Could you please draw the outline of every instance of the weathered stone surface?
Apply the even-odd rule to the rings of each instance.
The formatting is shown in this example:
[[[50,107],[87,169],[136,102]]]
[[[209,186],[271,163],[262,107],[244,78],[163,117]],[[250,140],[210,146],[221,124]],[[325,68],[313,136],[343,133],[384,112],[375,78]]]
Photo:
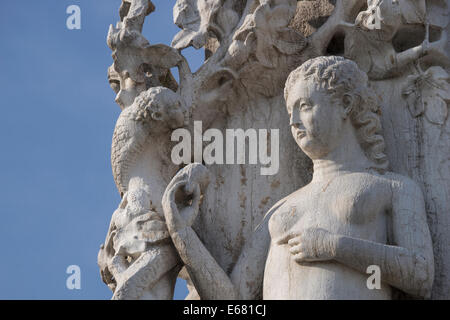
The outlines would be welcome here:
[[[368,78],[352,61],[337,57],[320,57],[306,62],[289,76],[285,94],[293,137],[301,149],[314,161],[314,175],[311,182],[278,202],[266,215],[244,248],[231,272],[224,272],[183,216],[182,212],[188,210],[199,211],[197,200],[200,196],[200,186],[194,194],[193,204],[185,206],[174,197],[178,193],[192,194],[185,186],[193,183],[177,174],[168,186],[163,197],[163,208],[171,237],[201,297],[207,299],[346,299],[391,299],[393,287],[418,297],[430,298],[434,276],[433,251],[422,192],[417,184],[408,178],[386,171],[388,164],[387,158],[383,151],[384,141],[374,92],[367,87]],[[377,290],[370,290],[367,286],[366,271],[369,266],[377,266],[383,275],[383,282]]]
[[[293,20],[291,21],[290,26],[292,28],[305,36],[309,36],[316,31],[319,27],[323,25],[332,13],[335,7],[336,0],[311,0],[309,1],[299,1],[297,4],[297,8],[295,16]]]
[[[108,73],[110,84],[117,94],[116,101],[123,110],[115,129],[112,150],[113,173],[122,201],[112,218],[106,241],[98,256],[103,279],[112,289],[116,299],[170,299],[179,270],[184,266],[181,276],[187,278],[191,292],[188,298],[346,298],[350,297],[386,299],[401,295],[450,299],[450,174],[449,79],[448,2],[443,0],[417,1],[316,0],[312,1],[278,0],[177,0],[174,20],[181,30],[174,39],[173,46],[151,45],[141,33],[144,20],[155,8],[150,0],[123,0],[118,24],[110,29],[107,42],[113,52],[114,63]],[[361,143],[344,143],[336,133],[327,143],[348,151],[345,164],[334,172],[350,171],[353,178],[346,182],[347,175],[338,174],[329,185],[317,177],[327,177],[327,170],[315,164],[326,155],[314,156],[300,143],[301,152],[290,132],[300,125],[292,120],[292,104],[287,111],[283,91],[289,74],[310,59],[320,56],[340,56],[349,59],[327,58],[353,71],[332,79],[325,74],[317,79],[330,79],[329,86],[340,79],[366,73],[367,77],[351,90],[345,85],[337,90],[344,101],[355,95],[357,108],[372,107],[370,115],[358,124],[329,119],[320,132],[325,137],[334,130],[361,135],[360,128],[370,124],[362,134],[373,138]],[[201,121],[203,132],[210,128],[225,136],[227,129],[266,130],[268,149],[272,148],[273,129],[279,129],[279,169],[274,175],[261,175],[261,165],[248,163],[207,164],[208,175],[200,164],[188,165],[181,172],[171,156],[175,143],[170,140],[175,129],[182,127],[194,137]],[[380,291],[368,291],[363,282],[369,264],[378,265],[387,280]],[[193,74],[181,50],[189,46],[204,48],[207,61]],[[335,207],[338,216],[347,218],[331,222],[325,203],[346,199]],[[383,173],[368,170],[365,164],[382,162],[386,155],[389,162]],[[287,92],[298,94],[305,90],[305,76],[301,76]],[[288,230],[299,232],[291,243],[274,244]],[[305,266],[299,257],[291,256],[290,246],[298,254],[303,249],[312,260]],[[365,212],[353,220],[353,214],[360,211],[361,203],[374,214],[365,220]],[[326,93],[313,108],[327,110]],[[188,162],[200,163],[206,159],[193,152]],[[181,78],[178,84],[169,71],[177,67]],[[364,101],[362,92],[374,92],[373,101]],[[291,281],[304,283],[296,290],[288,290]],[[357,152],[359,147],[366,151],[367,144],[376,146],[367,154]],[[328,279],[325,270],[331,270],[338,276]],[[202,149],[204,143],[193,142],[193,148]],[[380,214],[383,203],[389,215]],[[395,197],[386,198],[387,189]],[[267,277],[262,275],[267,261]],[[341,159],[328,159],[336,165]],[[310,282],[304,280],[308,269]],[[314,215],[297,213],[312,211]]]

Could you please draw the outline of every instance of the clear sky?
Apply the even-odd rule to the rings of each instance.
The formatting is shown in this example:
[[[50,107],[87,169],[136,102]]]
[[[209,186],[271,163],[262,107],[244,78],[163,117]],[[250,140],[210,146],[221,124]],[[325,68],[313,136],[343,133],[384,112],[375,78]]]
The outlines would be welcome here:
[[[120,201],[111,173],[110,152],[112,134],[120,109],[114,102],[115,95],[108,85],[107,68],[112,62],[111,53],[106,44],[107,28],[119,19],[118,12],[121,0],[50,0],[30,1],[16,0],[3,2],[0,11],[0,106],[2,114],[0,167],[3,179],[0,188],[0,236],[2,251],[0,262],[0,299],[109,299],[112,293],[101,281],[97,264],[97,255],[100,244],[104,241],[111,215]],[[175,0],[152,0],[158,9],[147,20],[143,33],[151,43],[170,43],[178,28],[173,24],[172,11]],[[77,264],[81,269],[81,290],[67,290],[66,285],[66,267]],[[68,30],[66,8],[73,3],[81,7],[81,30]],[[202,64],[203,52],[190,49],[184,52],[194,71]],[[178,282],[175,297],[182,300],[187,292],[183,283]]]

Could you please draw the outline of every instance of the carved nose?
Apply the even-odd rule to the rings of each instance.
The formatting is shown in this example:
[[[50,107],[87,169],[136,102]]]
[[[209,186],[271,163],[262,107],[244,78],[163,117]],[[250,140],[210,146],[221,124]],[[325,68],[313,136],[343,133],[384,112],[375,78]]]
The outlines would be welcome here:
[[[292,112],[290,118],[290,125],[298,129],[301,128],[303,128],[303,125],[301,121],[298,113],[296,112]]]
[[[117,94],[115,100],[115,102],[121,106],[122,106],[122,91],[120,90]]]
[[[117,95],[116,94],[115,102],[119,105],[122,110],[126,107],[128,106],[128,100],[130,100],[126,98],[128,98],[126,92],[125,92],[122,90],[121,89]]]

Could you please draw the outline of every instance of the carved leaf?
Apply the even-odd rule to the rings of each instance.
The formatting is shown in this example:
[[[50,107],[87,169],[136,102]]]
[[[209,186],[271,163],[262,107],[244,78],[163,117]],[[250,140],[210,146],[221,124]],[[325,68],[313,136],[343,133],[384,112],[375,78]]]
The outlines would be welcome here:
[[[293,54],[300,51],[306,46],[306,42],[304,37],[297,32],[289,28],[286,28],[278,33],[278,38],[275,38],[274,44],[277,49],[284,54],[289,55]]]
[[[286,5],[280,5],[276,7],[270,12],[269,19],[269,24],[271,28],[277,29],[281,28],[286,27],[290,20],[292,19],[294,11],[291,9],[293,8]]]
[[[114,66],[117,72],[121,73],[125,71],[129,73],[130,78],[137,82],[143,82],[145,78],[145,75],[142,71],[141,65],[146,64],[160,68],[169,69],[177,65],[182,60],[182,56],[176,49],[162,44],[156,45],[149,45],[138,47],[130,45],[127,47],[123,47],[113,53],[114,62]]]
[[[413,75],[414,76],[409,76],[407,79],[407,85],[403,91],[403,95],[405,96],[408,106],[410,112],[413,117],[417,117],[424,113],[424,105],[418,88],[416,82],[418,78],[417,76]]]
[[[172,42],[172,46],[177,49],[184,49],[191,45],[195,48],[198,49],[202,47],[206,44],[210,23],[214,15],[220,8],[221,0],[177,0],[173,11],[175,24],[182,29],[174,38]]]
[[[427,16],[431,25],[442,28],[446,28],[449,22],[449,11],[448,0],[427,0]]]
[[[257,44],[257,48],[255,54],[259,62],[263,65],[270,68],[274,67],[275,61],[278,55],[272,46],[270,39],[266,39],[268,38],[261,36],[263,37],[258,37]],[[258,32],[255,33],[258,35]]]
[[[437,97],[427,97],[429,98],[424,98],[424,103],[426,108],[425,111],[425,115],[428,120],[432,123],[440,125],[444,124],[445,121],[447,117],[448,112],[448,108],[447,103],[443,100]]]
[[[425,116],[430,122],[441,125],[444,124],[448,114],[448,104],[450,101],[450,85],[448,82],[449,76],[445,70],[440,67],[431,67],[425,73],[429,79],[426,83],[426,85],[423,91],[423,99],[425,107]]]
[[[232,4],[232,1],[227,1],[224,6],[220,9],[217,15],[217,23],[219,27],[223,30],[223,36],[228,36],[237,24],[239,20],[239,15],[231,8]]]
[[[440,67],[431,67],[425,72],[418,75],[409,76],[407,80],[407,85],[403,91],[403,94],[407,101],[410,112],[415,117],[425,113],[425,117],[432,123],[440,125],[444,124],[448,114],[448,103],[450,103],[450,86],[449,82],[450,77],[446,71]]]

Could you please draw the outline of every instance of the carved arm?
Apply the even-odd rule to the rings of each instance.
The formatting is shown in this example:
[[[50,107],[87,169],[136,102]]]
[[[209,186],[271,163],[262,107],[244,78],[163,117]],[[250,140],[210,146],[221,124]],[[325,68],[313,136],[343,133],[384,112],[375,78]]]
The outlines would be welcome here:
[[[382,280],[397,288],[415,296],[428,298],[431,292],[434,274],[432,243],[426,219],[426,212],[422,192],[416,184],[409,180],[397,183],[393,186],[392,233],[391,245],[387,245],[345,236],[337,236],[335,260],[364,273],[369,265],[376,265],[380,267]]]
[[[199,173],[195,173],[204,169],[202,165],[197,164],[192,164],[180,171],[172,180],[164,193],[162,203],[168,229],[174,244],[199,294],[202,299],[236,299],[237,295],[231,282],[228,276],[211,255],[200,240],[195,232],[190,226],[189,222],[193,221],[198,213],[201,194],[200,181],[192,176],[199,175]],[[188,204],[179,211],[177,203],[182,202]],[[192,175],[185,171],[191,171]]]
[[[168,186],[163,197],[163,207],[169,232],[176,248],[201,298],[209,300],[214,299],[258,299],[262,297],[262,287],[265,264],[270,243],[270,236],[268,230],[268,224],[269,218],[282,201],[277,204],[268,212],[260,225],[256,228],[250,240],[244,248],[230,276],[220,266],[201,241],[196,233],[189,225],[198,213],[201,192],[200,184],[193,179],[187,178],[181,171],[174,178]],[[177,203],[183,202],[182,198],[190,194],[189,206],[179,209]],[[193,164],[198,168],[200,164]]]

